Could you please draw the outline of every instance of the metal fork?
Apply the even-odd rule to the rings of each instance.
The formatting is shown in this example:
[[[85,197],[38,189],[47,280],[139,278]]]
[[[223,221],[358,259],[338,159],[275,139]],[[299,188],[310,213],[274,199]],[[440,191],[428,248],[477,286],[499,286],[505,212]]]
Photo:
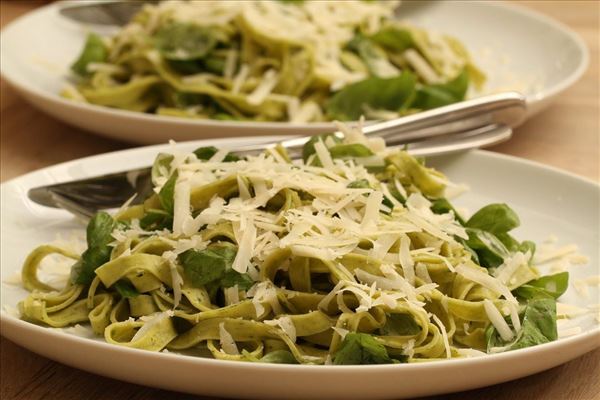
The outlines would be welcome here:
[[[524,97],[514,91],[482,97],[395,119],[366,126],[362,130],[367,137],[382,137],[388,146],[409,145],[408,150],[411,154],[423,156],[453,152],[495,144],[510,139],[512,132],[512,128],[518,125],[524,118],[526,107]],[[139,204],[152,193],[151,167],[137,169],[30,189],[27,196],[36,203],[51,207],[62,208],[81,218],[88,219],[99,210],[119,207],[135,195],[131,204]],[[237,146],[231,150],[241,156],[256,154],[279,144],[286,148],[292,158],[300,158],[303,146],[312,136],[303,136],[275,142],[271,141],[256,144]],[[343,133],[338,131],[333,133],[342,139]]]

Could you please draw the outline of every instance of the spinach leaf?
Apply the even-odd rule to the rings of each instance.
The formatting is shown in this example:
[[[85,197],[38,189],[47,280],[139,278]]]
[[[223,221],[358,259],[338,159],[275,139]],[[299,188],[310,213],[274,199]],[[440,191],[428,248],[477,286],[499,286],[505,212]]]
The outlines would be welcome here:
[[[336,145],[328,149],[333,159],[334,158],[346,158],[365,157],[369,157],[375,154],[367,147],[362,144],[354,143],[356,144],[342,144]]]
[[[516,213],[506,204],[491,204],[482,208],[478,211],[467,221],[466,226],[470,228],[474,228],[486,231],[496,235],[506,233],[519,226],[520,225],[520,221]]]
[[[395,26],[385,26],[376,33],[370,37],[374,42],[390,50],[397,52],[402,52],[407,49],[415,46],[412,36],[409,31]]]
[[[568,272],[561,272],[556,274],[545,276],[529,282],[513,290],[513,294],[523,299],[531,299],[537,297],[541,297],[545,296],[557,299],[567,290],[568,286],[569,276]]]
[[[223,275],[219,282],[219,286],[224,287],[232,287],[238,285],[239,290],[248,290],[255,283],[248,274],[242,274],[232,269],[228,269]]]
[[[173,215],[174,211],[174,192],[175,186],[178,176],[177,170],[176,172],[175,170],[159,192],[158,196],[160,203],[163,208],[169,215]]]
[[[353,365],[376,364],[385,364],[394,363],[394,360],[389,356],[385,347],[369,334],[353,332],[349,332],[345,337],[340,347],[333,358],[333,364],[338,365]]]
[[[108,245],[113,241],[112,232],[115,226],[115,221],[107,212],[97,212],[88,224],[86,234],[87,244],[87,248],[83,253],[80,260],[73,265],[71,272],[71,279],[73,283],[87,285],[91,283],[95,276],[95,269],[109,261],[112,248]]]
[[[298,364],[298,362],[295,358],[290,351],[284,350],[277,350],[268,353],[257,362],[265,363],[288,364]]]
[[[135,288],[132,284],[125,280],[118,280],[113,286],[122,298],[132,298],[137,296],[140,294]]]
[[[544,297],[530,299],[519,314],[521,321],[522,328],[518,335],[512,341],[508,342],[503,340],[492,325],[486,331],[487,346],[488,352],[494,347],[507,347],[507,350],[514,350],[528,347],[556,340],[558,336],[557,334],[556,315],[556,301],[552,298]]]
[[[452,212],[454,214],[455,218],[461,225],[465,226],[465,220],[461,216],[446,198],[441,198],[437,199],[433,199],[431,209],[435,214],[444,214]]]
[[[426,110],[452,104],[464,100],[465,95],[469,85],[469,76],[468,72],[465,68],[457,77],[447,83],[441,84],[422,85],[417,89],[415,98],[410,108],[413,108]]]
[[[421,328],[416,322],[414,318],[409,314],[400,314],[394,313],[388,315],[385,324],[381,329],[382,335],[402,336],[406,336],[419,334],[421,332]]]
[[[83,50],[79,57],[71,67],[72,71],[81,76],[85,76],[89,74],[87,70],[88,64],[96,62],[96,63],[105,62],[108,56],[108,51],[101,38],[101,37],[91,32],[87,37]]]
[[[309,157],[316,153],[314,146],[319,140],[322,140],[324,144],[328,139],[334,141],[332,142],[340,144],[342,140],[336,136],[332,134],[322,134],[320,135],[314,135],[304,144],[302,154],[303,161],[306,163]]]
[[[502,242],[511,253],[519,251],[524,254],[529,252],[532,257],[535,254],[536,246],[534,242],[526,240],[520,243],[513,237],[508,233],[499,233],[495,236]]]
[[[381,109],[393,111],[398,111],[406,107],[411,101],[414,95],[416,79],[412,73],[405,71],[396,77],[388,78],[371,77],[366,79],[346,86],[341,90],[332,96],[326,107],[327,114],[331,119],[344,120],[358,120],[364,113],[366,105],[374,110]]]
[[[491,233],[480,229],[472,228],[467,228],[468,240],[466,241],[466,245],[477,253],[478,259],[481,266],[488,268],[497,267],[502,264],[503,260],[510,255],[510,253],[499,239]]]
[[[193,152],[199,160],[208,160],[217,153],[218,149],[213,146],[208,146],[206,147],[201,147],[197,149]],[[228,153],[225,157],[223,161],[226,162],[230,162],[239,161],[240,159],[238,156],[232,153]]]
[[[210,29],[193,24],[187,23],[173,23],[160,28],[154,35],[154,45],[167,60],[194,60],[203,58],[214,49],[217,43],[217,38],[211,33]]]
[[[163,210],[151,210],[153,209],[147,211],[145,215],[140,219],[140,227],[145,230],[154,230],[171,229],[173,222],[173,216],[167,212]]]
[[[179,255],[179,260],[182,265],[187,276],[195,287],[209,286],[218,287],[231,287],[237,284],[239,288],[245,290],[250,288],[254,282],[247,274],[241,274],[232,269],[232,264],[235,258],[237,251],[235,247],[231,246],[214,246],[204,250],[189,250]]]

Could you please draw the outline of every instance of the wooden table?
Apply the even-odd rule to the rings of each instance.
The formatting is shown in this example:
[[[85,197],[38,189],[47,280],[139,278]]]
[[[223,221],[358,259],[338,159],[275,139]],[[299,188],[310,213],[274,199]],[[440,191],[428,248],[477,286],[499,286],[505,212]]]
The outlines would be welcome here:
[[[554,105],[519,128],[510,142],[495,146],[492,150],[533,160],[560,168],[599,181],[599,98],[599,4],[594,1],[526,1],[522,4],[559,20],[572,28],[584,38],[591,52],[591,64],[582,79],[558,98]],[[45,166],[94,154],[125,148],[132,145],[91,135],[57,121],[30,106],[2,81],[1,86],[1,181],[6,180]],[[5,399],[106,399],[190,398],[193,396],[143,387],[98,376],[65,366],[36,355],[2,338],[0,347],[1,355],[0,398]],[[600,399],[600,349],[564,365],[530,377],[482,389],[434,398],[443,399]],[[2,1],[0,14],[2,26],[40,4],[39,2],[15,1]]]

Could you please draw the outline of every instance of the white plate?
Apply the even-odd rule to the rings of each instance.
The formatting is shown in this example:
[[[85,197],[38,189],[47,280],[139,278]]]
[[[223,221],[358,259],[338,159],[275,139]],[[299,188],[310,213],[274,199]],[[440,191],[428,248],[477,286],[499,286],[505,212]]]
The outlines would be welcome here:
[[[86,32],[96,28],[83,26],[61,17],[57,11],[61,4],[55,3],[38,9],[11,23],[2,31],[0,48],[1,70],[3,77],[31,103],[55,117],[78,127],[106,136],[137,143],[163,143],[170,139],[179,141],[215,137],[285,134],[314,134],[333,130],[330,123],[292,124],[284,123],[234,122],[199,120],[143,114],[78,103],[62,99],[58,94],[63,88],[69,72],[68,68],[81,50]],[[564,26],[546,17],[520,7],[488,1],[432,2],[407,2],[403,5],[401,17],[427,28],[456,36],[470,49],[476,61],[489,76],[488,92],[506,89],[518,90],[527,95],[530,116],[547,106],[557,95],[575,82],[588,66],[588,50],[580,38]]]
[[[531,348],[477,358],[414,364],[367,366],[322,366],[270,365],[216,360],[130,349],[104,343],[101,339],[90,339],[20,321],[3,311],[1,315],[2,335],[28,349],[63,363],[99,374],[139,384],[206,395],[254,398],[400,398],[444,393],[475,388],[518,378],[556,366],[594,349],[600,342],[600,329],[592,313],[573,321],[583,329],[581,334]],[[459,199],[458,205],[474,209],[491,202],[505,201],[516,210],[523,222],[517,233],[518,237],[541,241],[553,233],[559,236],[560,243],[577,243],[582,253],[591,257],[589,265],[572,267],[572,277],[576,279],[598,274],[598,245],[600,241],[597,223],[599,216],[600,187],[593,182],[527,161],[483,151],[441,157],[429,160],[456,182],[467,182],[474,189]],[[55,240],[58,233],[67,238],[73,229],[84,230],[65,212],[36,205],[27,199],[27,190],[35,186],[148,165],[158,151],[167,146],[152,146],[101,155],[58,165],[25,175],[1,185],[1,270],[3,280],[17,272],[29,251],[37,245]],[[22,288],[2,284],[1,305],[13,307],[27,295]],[[598,300],[585,300],[570,288],[560,301],[583,307]],[[191,149],[207,142],[179,143],[178,148]],[[212,141],[216,146],[235,143],[231,138]],[[590,299],[598,298],[598,288],[590,288]]]

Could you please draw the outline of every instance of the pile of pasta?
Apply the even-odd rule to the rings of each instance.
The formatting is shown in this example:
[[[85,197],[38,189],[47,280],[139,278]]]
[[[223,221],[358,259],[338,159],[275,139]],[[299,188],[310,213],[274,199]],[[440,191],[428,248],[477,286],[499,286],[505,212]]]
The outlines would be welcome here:
[[[95,333],[115,345],[155,351],[196,351],[220,359],[245,361],[314,364],[367,364],[423,361],[519,348],[556,338],[554,299],[565,289],[560,282],[548,285],[530,263],[535,247],[530,241],[519,242],[507,232],[519,224],[516,215],[504,204],[488,205],[465,221],[443,196],[453,186],[444,175],[401,150],[385,148],[381,141],[364,137],[359,130],[348,129],[343,140],[333,135],[316,136],[304,146],[304,160],[291,160],[283,147],[272,148],[259,155],[240,158],[226,150],[204,147],[191,152],[159,153],[151,171],[156,192],[141,204],[126,205],[113,216],[100,211],[87,227],[87,250],[81,255],[48,244],[35,249],[25,261],[22,275],[24,287],[32,292],[19,306],[23,319],[53,327],[64,327],[88,322]],[[40,262],[51,253],[73,259],[70,282],[62,289],[52,288],[38,278]],[[541,321],[548,324],[540,327],[530,325]]]
[[[394,18],[397,1],[292,2],[274,1],[171,1],[146,6],[114,36],[106,37],[90,34],[79,57],[71,67],[77,78],[62,94],[69,98],[109,107],[170,116],[224,120],[289,121],[298,123],[333,120],[358,120],[362,114],[371,119],[389,118],[462,100],[470,87],[481,87],[486,77],[472,64],[469,53],[457,39],[423,30]]]

